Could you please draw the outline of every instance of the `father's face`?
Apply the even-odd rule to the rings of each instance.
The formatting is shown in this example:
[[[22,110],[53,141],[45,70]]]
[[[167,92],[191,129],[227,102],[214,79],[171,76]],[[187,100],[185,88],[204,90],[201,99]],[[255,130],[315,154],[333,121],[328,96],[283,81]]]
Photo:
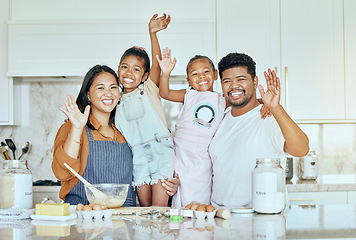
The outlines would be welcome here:
[[[256,90],[258,83],[258,78],[252,79],[251,75],[247,71],[247,67],[236,67],[225,70],[222,74],[222,79],[221,81],[223,93],[226,100],[230,103],[232,107],[241,108],[247,105],[252,99],[256,99]]]

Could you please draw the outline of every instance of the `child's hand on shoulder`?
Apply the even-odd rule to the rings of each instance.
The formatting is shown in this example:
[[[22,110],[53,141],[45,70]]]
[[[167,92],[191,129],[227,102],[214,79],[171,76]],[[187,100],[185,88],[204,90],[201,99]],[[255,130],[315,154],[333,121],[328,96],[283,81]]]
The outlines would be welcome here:
[[[154,16],[150,19],[149,26],[149,32],[152,33],[156,33],[164,29],[166,29],[169,24],[171,19],[170,15],[168,15],[168,16],[164,13],[162,17],[158,17],[158,14],[152,15]]]
[[[172,59],[174,60],[172,62],[171,55],[171,50],[167,47],[163,49],[162,57],[162,61],[157,54],[156,57],[158,62],[163,73],[169,73],[174,69],[176,62],[176,58]]]

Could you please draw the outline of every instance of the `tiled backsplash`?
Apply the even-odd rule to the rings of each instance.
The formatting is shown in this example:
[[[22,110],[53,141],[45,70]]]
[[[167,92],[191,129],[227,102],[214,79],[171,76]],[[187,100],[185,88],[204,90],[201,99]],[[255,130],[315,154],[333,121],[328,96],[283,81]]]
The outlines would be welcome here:
[[[31,142],[32,147],[27,159],[29,167],[32,171],[34,181],[42,179],[56,180],[51,170],[53,148],[53,144],[56,133],[66,117],[58,108],[63,105],[62,99],[64,99],[68,93],[76,97],[82,84],[79,78],[77,82],[27,82],[23,83],[28,90],[28,94],[23,94],[27,99],[23,99],[24,107],[30,109],[23,109],[24,114],[23,118],[23,125],[19,126],[0,126],[0,140],[4,141],[5,138],[12,138],[18,149],[17,156],[19,156],[21,147],[27,141]],[[305,131],[309,138],[311,148],[316,149],[319,159],[319,170],[320,174],[356,174],[356,124],[300,124],[300,127]],[[164,106],[170,128],[174,131],[174,125],[179,113],[180,104],[174,104],[164,101]]]

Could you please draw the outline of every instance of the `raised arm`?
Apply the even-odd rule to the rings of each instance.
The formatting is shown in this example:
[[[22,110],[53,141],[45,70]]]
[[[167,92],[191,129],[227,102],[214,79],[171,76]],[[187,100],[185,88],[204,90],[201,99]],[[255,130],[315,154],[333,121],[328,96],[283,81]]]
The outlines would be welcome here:
[[[66,153],[73,158],[77,158],[79,153],[80,143],[82,133],[88,119],[90,110],[89,104],[85,109],[84,113],[81,113],[77,105],[73,96],[68,96],[66,101],[64,100],[65,109],[60,106],[60,109],[69,119],[72,125],[71,129],[65,142],[64,143],[63,148]]]
[[[185,89],[177,90],[173,90],[169,88],[169,81],[170,75],[175,66],[176,62],[176,61],[175,57],[172,62],[171,55],[171,50],[167,48],[165,48],[164,50],[163,48],[163,53],[162,60],[160,59],[158,55],[156,55],[156,59],[159,64],[162,71],[162,73],[160,81],[159,92],[161,97],[167,100],[177,102],[183,102],[186,90]]]
[[[269,70],[268,68],[268,72],[264,72],[267,84],[267,89],[266,93],[261,85],[258,86],[264,105],[269,108],[274,117],[279,125],[285,140],[284,151],[289,154],[296,157],[300,157],[304,156],[308,153],[309,149],[309,140],[307,136],[299,127],[289,116],[280,104],[280,82],[274,71]]]
[[[166,29],[171,20],[170,16],[165,14],[164,13],[162,17],[157,18],[158,14],[156,14],[150,19],[149,26],[149,32],[151,44],[152,60],[152,64],[150,72],[150,78],[158,87],[159,85],[160,75],[161,71],[160,67],[156,59],[156,55],[158,55],[161,59],[161,52],[157,36],[157,32],[162,31],[160,30]]]

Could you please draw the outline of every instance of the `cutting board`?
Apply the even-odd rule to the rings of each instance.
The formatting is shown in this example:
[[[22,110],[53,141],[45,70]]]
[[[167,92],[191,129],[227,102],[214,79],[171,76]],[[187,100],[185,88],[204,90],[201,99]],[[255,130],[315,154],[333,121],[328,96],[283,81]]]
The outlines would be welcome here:
[[[149,207],[122,207],[113,209],[113,215],[118,215],[123,214],[121,215],[128,214],[136,214],[136,212],[140,211],[142,215],[148,214],[150,211],[155,210],[159,210],[161,214],[166,212],[166,211],[170,209],[170,207],[162,207],[153,206]]]

